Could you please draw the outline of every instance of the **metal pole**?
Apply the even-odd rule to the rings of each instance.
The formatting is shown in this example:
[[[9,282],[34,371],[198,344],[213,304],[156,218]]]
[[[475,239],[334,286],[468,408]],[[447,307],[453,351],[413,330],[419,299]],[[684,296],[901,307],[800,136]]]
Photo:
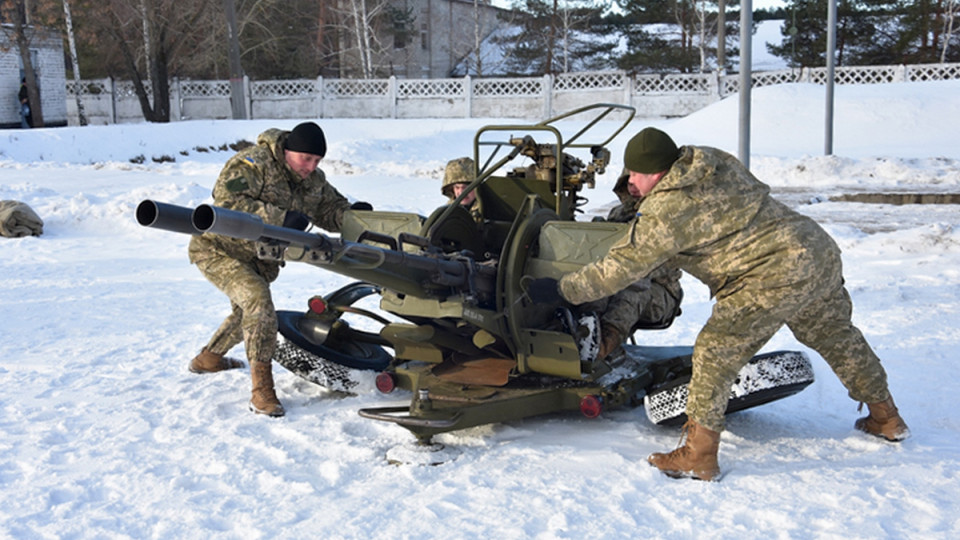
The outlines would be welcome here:
[[[833,132],[835,61],[837,14],[837,9],[836,0],[828,0],[827,42],[826,59],[826,90],[825,131],[825,139],[824,151],[825,155],[832,155],[833,151]]]
[[[750,150],[750,136],[752,69],[752,0],[742,0],[741,5],[740,30],[740,72],[739,83],[740,89],[739,112],[739,159],[749,170]]]

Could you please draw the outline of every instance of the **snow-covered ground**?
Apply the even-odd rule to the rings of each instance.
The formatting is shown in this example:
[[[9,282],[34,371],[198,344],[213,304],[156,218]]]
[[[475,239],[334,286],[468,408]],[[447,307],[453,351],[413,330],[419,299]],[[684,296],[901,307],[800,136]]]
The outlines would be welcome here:
[[[331,393],[276,367],[278,391],[288,415],[276,420],[248,413],[249,379],[247,369],[198,377],[185,368],[229,310],[227,301],[186,260],[187,237],[137,226],[132,210],[145,197],[191,207],[207,201],[218,170],[232,152],[221,148],[271,127],[292,128],[296,121],[205,121],[0,132],[0,199],[26,201],[46,222],[44,236],[0,241],[0,538],[48,538],[941,538],[960,538],[960,400],[954,378],[960,334],[960,213],[955,205],[897,206],[828,202],[834,193],[887,191],[956,192],[960,187],[960,81],[837,87],[834,156],[823,156],[823,88],[802,84],[754,90],[751,168],[791,204],[822,222],[843,248],[847,282],[855,304],[855,320],[884,361],[892,390],[914,436],[902,444],[888,444],[853,430],[857,408],[819,356],[810,352],[818,380],[796,396],[731,416],[719,454],[726,475],[719,484],[667,479],[645,463],[647,454],[675,447],[679,430],[650,425],[641,409],[613,411],[593,420],[567,414],[480,427],[435,437],[460,455],[437,467],[387,464],[385,452],[413,439],[402,427],[361,418],[356,410],[405,400],[366,389],[353,398]],[[342,193],[383,209],[427,213],[444,201],[438,190],[445,161],[469,153],[476,128],[502,120],[319,120],[331,143],[322,167]],[[737,96],[684,119],[635,121],[612,145],[615,164],[589,195],[589,212],[603,214],[615,199],[610,192],[627,138],[647,124],[657,125],[683,143],[714,145],[737,153]],[[273,287],[277,308],[301,310],[310,294],[328,292],[348,281],[308,266],[290,264]],[[637,334],[644,344],[690,344],[712,306],[705,288],[686,276],[684,314],[670,330]],[[783,331],[765,349],[804,349]]]

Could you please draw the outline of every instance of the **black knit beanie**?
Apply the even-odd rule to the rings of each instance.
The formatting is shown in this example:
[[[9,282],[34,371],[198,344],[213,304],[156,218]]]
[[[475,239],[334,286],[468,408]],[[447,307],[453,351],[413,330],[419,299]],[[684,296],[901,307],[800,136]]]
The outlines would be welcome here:
[[[326,150],[326,142],[324,134],[322,130],[316,123],[310,122],[298,124],[289,134],[283,147],[288,150],[321,156],[325,156]]]

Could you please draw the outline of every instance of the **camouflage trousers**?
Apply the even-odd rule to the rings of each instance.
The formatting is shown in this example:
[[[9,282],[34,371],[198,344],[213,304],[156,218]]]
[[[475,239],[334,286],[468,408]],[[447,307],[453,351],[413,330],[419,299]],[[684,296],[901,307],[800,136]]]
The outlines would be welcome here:
[[[815,260],[797,264],[800,279],[788,286],[771,288],[747,287],[717,300],[710,318],[696,339],[693,355],[693,371],[686,410],[688,417],[713,431],[722,431],[730,391],[739,371],[782,326],[786,325],[800,342],[819,353],[839,378],[853,400],[868,403],[882,401],[889,397],[886,374],[878,358],[861,333],[852,323],[852,302],[843,282],[839,250],[828,250]]]
[[[618,330],[621,336],[627,337],[632,335],[634,326],[638,324],[645,325],[654,325],[662,323],[673,317],[679,304],[679,299],[675,298],[664,286],[656,282],[648,282],[650,287],[641,287],[631,286],[611,296],[583,304],[578,308],[582,312],[594,312],[598,314],[603,325],[612,327]]]
[[[263,277],[254,264],[245,263],[228,257],[214,257],[196,262],[201,272],[210,282],[227,295],[231,303],[232,312],[219,327],[207,345],[207,349],[213,353],[224,354],[243,340],[249,362],[271,362],[275,352],[277,341],[278,322],[269,287],[269,281]]]

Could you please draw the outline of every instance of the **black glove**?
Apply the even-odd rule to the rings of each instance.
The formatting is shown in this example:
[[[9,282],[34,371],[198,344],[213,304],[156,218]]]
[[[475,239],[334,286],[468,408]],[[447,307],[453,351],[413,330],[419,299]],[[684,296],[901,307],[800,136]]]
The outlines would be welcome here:
[[[559,303],[561,297],[557,280],[553,278],[539,278],[531,281],[527,286],[527,294],[531,301],[535,303],[539,303],[552,304]]]
[[[359,210],[372,211],[373,209],[372,205],[369,202],[358,201],[350,205],[349,210]]]
[[[290,210],[286,212],[283,224],[283,228],[289,228],[304,231],[306,230],[310,223],[309,217],[305,214],[298,211]]]

